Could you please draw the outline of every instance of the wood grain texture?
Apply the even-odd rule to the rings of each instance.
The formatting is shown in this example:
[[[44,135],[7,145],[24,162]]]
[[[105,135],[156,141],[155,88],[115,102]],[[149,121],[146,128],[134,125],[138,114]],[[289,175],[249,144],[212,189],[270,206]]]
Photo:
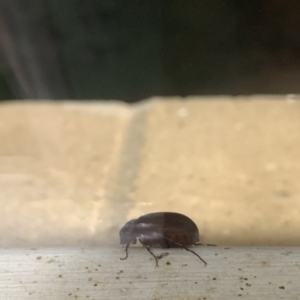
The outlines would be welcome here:
[[[34,249],[0,249],[0,299],[93,299],[205,299],[298,299],[300,292],[299,280],[300,276],[300,248],[254,248],[197,247],[193,249],[207,260],[208,264],[206,267],[193,255],[181,249],[170,249],[163,251],[155,249],[156,255],[166,252],[170,253],[159,261],[159,267],[155,267],[155,262],[145,249],[138,247],[130,248],[129,257],[126,261],[122,261],[118,258],[123,255],[122,248],[56,248]]]

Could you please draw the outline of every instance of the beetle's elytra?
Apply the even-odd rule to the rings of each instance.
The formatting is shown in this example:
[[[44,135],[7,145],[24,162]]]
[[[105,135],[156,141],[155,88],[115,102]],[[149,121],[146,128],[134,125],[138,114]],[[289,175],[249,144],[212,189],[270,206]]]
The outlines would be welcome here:
[[[191,252],[197,256],[205,265],[207,264],[197,253],[187,248],[189,246],[196,244],[199,240],[199,231],[195,223],[188,217],[182,214],[171,212],[157,212],[144,215],[128,222],[120,229],[120,243],[126,246],[126,255],[123,259],[127,259],[128,255],[128,248],[131,243],[135,245],[138,239],[141,243],[156,260],[156,266],[158,266],[158,259],[151,250],[151,248],[177,248],[179,247]]]

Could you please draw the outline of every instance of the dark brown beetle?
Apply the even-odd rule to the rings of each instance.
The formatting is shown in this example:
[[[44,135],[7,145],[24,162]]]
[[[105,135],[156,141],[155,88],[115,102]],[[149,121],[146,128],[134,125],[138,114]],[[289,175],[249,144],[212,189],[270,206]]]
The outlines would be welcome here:
[[[199,232],[195,223],[188,217],[182,214],[171,212],[157,212],[144,215],[137,219],[132,220],[126,223],[120,230],[120,243],[126,246],[126,256],[119,259],[127,259],[128,255],[128,248],[131,243],[136,245],[137,238],[147,250],[156,260],[156,266],[158,266],[158,259],[150,249],[152,248],[182,248],[193,253],[206,265],[207,263],[195,252],[187,248],[188,246],[195,245],[199,240]]]

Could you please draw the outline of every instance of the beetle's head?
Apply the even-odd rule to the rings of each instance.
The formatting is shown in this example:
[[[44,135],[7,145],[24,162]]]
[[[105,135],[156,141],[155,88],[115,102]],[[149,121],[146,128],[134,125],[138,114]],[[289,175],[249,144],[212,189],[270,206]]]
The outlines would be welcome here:
[[[124,245],[128,244],[129,243],[136,244],[137,240],[135,233],[136,225],[136,219],[129,221],[121,228],[119,235],[120,233],[120,243]]]

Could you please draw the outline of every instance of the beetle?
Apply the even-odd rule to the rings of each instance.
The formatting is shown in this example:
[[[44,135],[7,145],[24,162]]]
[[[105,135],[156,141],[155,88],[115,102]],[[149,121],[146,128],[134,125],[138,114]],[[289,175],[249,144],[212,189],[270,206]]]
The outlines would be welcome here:
[[[126,245],[126,256],[119,259],[124,260],[128,258],[128,248],[131,243],[135,245],[138,239],[141,243],[156,260],[156,266],[158,266],[158,260],[154,253],[151,250],[151,248],[182,248],[194,254],[206,265],[207,263],[195,252],[187,248],[188,246],[195,245],[199,240],[199,231],[195,223],[189,218],[183,214],[172,212],[156,212],[152,213],[146,214],[136,219],[130,220],[120,229],[120,242],[122,245]]]

